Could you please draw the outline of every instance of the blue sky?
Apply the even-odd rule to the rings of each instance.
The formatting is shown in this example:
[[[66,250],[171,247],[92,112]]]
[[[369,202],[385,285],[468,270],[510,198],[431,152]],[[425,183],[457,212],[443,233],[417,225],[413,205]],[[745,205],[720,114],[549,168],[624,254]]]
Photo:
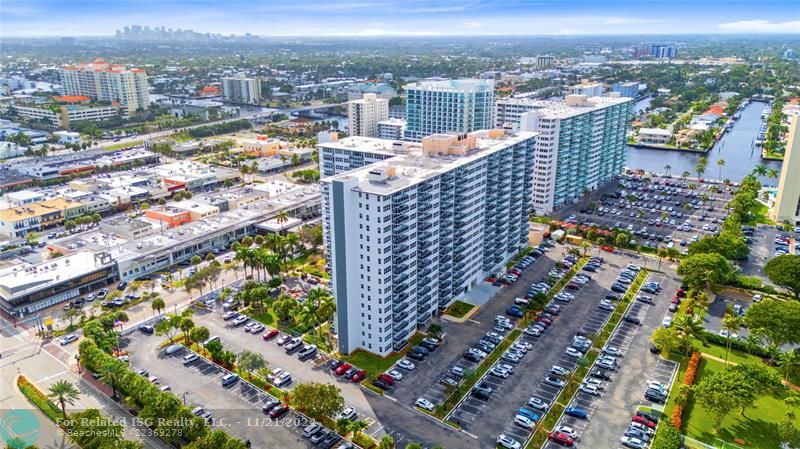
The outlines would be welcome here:
[[[0,0],[0,36],[110,35],[125,25],[137,24],[231,34],[326,36],[463,35],[570,35],[752,33],[800,33],[800,0],[671,0],[495,0],[239,0]]]

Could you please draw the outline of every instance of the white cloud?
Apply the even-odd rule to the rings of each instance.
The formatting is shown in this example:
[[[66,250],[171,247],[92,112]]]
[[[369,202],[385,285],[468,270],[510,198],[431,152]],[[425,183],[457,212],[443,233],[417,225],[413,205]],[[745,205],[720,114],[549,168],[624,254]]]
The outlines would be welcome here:
[[[479,28],[483,26],[483,24],[479,22],[471,21],[469,22],[464,22],[462,25],[462,27],[467,28]]]
[[[723,30],[731,32],[756,33],[800,33],[800,20],[781,22],[772,22],[765,20],[745,20],[740,21],[718,24],[717,27]]]
[[[656,19],[632,18],[618,17],[610,18],[603,21],[602,24],[607,25],[622,25],[645,24],[650,24],[665,23],[668,21]]]
[[[565,28],[558,31],[556,34],[567,35],[571,35],[582,34],[582,32],[578,30],[569,28]]]

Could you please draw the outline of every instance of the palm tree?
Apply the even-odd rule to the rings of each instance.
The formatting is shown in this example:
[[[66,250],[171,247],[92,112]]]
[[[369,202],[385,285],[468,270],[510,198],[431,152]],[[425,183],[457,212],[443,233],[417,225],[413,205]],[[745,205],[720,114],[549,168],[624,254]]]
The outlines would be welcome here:
[[[277,233],[271,233],[266,236],[263,241],[265,246],[270,250],[277,253],[283,245],[284,237]]]
[[[276,222],[281,226],[285,225],[289,220],[289,215],[287,211],[280,211],[276,216]],[[285,229],[281,229],[280,233],[284,236],[286,232]]]
[[[67,417],[65,408],[66,404],[73,405],[80,395],[79,391],[73,384],[66,380],[59,380],[49,387],[48,397],[59,403],[61,407],[64,419],[68,418]]]
[[[771,179],[776,179],[780,176],[780,172],[776,169],[774,168],[770,168],[767,172],[767,177]]]
[[[758,176],[766,176],[767,174],[767,168],[763,164],[759,164],[753,169],[752,173]]]
[[[665,172],[668,176],[671,175],[671,165],[667,164],[664,167]]]
[[[195,326],[194,322],[189,318],[184,317],[179,324],[179,328],[183,333],[187,346],[189,346],[190,339],[189,337],[189,333]]]
[[[721,173],[722,168],[726,163],[727,162],[723,159],[721,158],[716,161],[716,163],[719,168],[719,174],[718,179],[720,179],[722,178]]]
[[[782,369],[783,378],[788,379],[791,370],[793,366],[800,365],[800,352],[793,350],[784,352],[780,352],[777,356],[777,362],[778,366]]]
[[[304,248],[301,239],[297,233],[288,233],[284,238],[283,242],[284,246],[288,248],[292,254],[296,253]]]
[[[112,398],[115,399],[117,398],[117,390],[120,383],[126,371],[125,367],[117,363],[111,365],[104,368],[99,379],[112,387]]]
[[[154,312],[154,314],[157,313],[161,313],[165,308],[165,301],[159,296],[154,296],[151,302],[151,307]]]
[[[745,338],[745,343],[748,349],[748,355],[752,355],[753,350],[761,347],[761,341],[759,337],[758,337],[751,331]]]
[[[736,316],[732,315],[726,315],[722,320],[722,328],[729,332],[726,343],[726,353],[725,358],[726,366],[727,368],[729,354],[731,347],[731,342],[734,337],[733,336],[740,328],[742,323],[740,318]]]
[[[681,176],[684,180],[684,181],[690,176],[690,172],[688,171],[684,171]]]
[[[678,337],[685,354],[690,346],[692,337],[698,338],[702,340],[704,339],[704,328],[702,323],[702,319],[693,315],[685,314],[678,317],[675,321],[675,326]]]

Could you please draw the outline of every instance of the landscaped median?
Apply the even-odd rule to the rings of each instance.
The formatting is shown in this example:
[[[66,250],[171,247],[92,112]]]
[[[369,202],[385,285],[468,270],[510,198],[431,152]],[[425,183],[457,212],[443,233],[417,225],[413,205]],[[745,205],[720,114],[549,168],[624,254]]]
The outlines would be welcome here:
[[[40,410],[50,419],[54,422],[60,425],[63,418],[62,411],[40,390],[23,375],[19,375],[16,382],[17,386],[24,396]]]
[[[590,371],[602,348],[615,330],[649,274],[648,270],[642,269],[631,284],[628,290],[617,304],[615,310],[607,319],[597,337],[593,339],[592,347],[584,358],[585,362],[578,366],[557,398],[538,423],[537,427],[531,438],[525,447],[527,449],[541,448],[547,440],[550,433],[562,417],[564,411],[577,393],[578,389]]]
[[[565,276],[553,285],[545,296],[541,299],[540,303],[536,303],[534,298],[527,308],[526,315],[519,323],[519,327],[527,327],[536,318],[534,314],[528,313],[532,311],[539,311],[555,297],[564,288],[589,260],[588,255],[580,258],[576,264],[571,268],[568,271]]]
[[[451,421],[445,419],[460,402],[465,395],[469,393],[472,388],[496,362],[509,347],[515,342],[522,332],[520,329],[513,329],[499,344],[481,363],[475,370],[474,375],[465,378],[463,382],[457,386],[449,396],[437,407],[432,415],[450,425],[459,428],[459,425]]]

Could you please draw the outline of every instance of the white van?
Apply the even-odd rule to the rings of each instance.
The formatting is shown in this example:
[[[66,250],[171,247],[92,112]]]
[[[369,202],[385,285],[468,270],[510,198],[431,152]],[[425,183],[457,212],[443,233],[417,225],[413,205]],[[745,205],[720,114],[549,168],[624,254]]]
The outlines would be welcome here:
[[[530,304],[530,300],[529,300],[525,298],[518,297],[514,299],[514,304],[518,305],[522,305],[526,306]]]

